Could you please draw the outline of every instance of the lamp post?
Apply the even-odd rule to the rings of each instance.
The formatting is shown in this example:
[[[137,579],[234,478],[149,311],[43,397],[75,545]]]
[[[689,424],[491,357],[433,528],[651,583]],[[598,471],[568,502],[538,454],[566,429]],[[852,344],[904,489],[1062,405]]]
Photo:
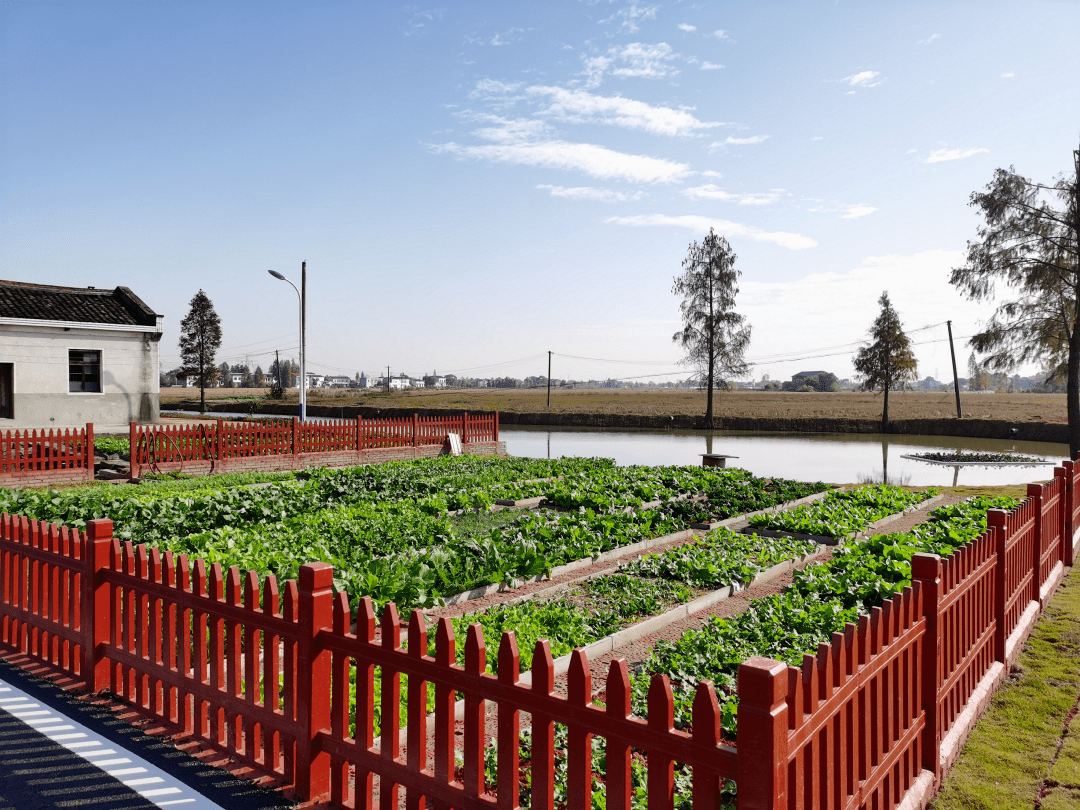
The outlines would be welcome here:
[[[306,305],[306,260],[302,265],[302,280],[300,289],[285,276],[274,270],[267,270],[274,278],[287,282],[296,291],[299,299],[300,357],[299,404],[299,418],[301,422],[305,421],[306,399],[305,334]]]

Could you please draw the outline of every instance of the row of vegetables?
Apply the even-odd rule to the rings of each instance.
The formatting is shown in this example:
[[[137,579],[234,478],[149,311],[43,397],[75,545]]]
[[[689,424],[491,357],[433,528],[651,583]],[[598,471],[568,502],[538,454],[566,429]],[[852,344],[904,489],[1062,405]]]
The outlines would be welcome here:
[[[0,510],[80,528],[93,517],[112,517],[117,537],[285,578],[295,577],[302,563],[317,559],[333,564],[338,585],[354,602],[366,594],[380,603],[394,600],[402,609],[439,604],[442,599],[482,585],[504,583],[548,573],[556,566],[684,529],[705,510],[721,517],[780,503],[826,489],[825,485],[756,478],[743,470],[708,470],[690,467],[615,467],[610,459],[447,458],[269,476],[231,475],[189,480],[167,480],[137,487],[103,487],[63,491],[0,491]],[[451,516],[448,510],[481,509],[514,488],[540,493],[554,507],[471,523],[468,516]],[[606,489],[620,494],[611,503],[586,505],[589,497]],[[646,498],[661,504],[652,509],[631,509]],[[690,497],[711,499],[691,503]]]
[[[632,708],[639,717],[646,714],[649,680],[654,673],[666,673],[671,680],[675,703],[675,725],[687,730],[692,724],[692,707],[697,683],[706,678],[715,684],[721,707],[723,735],[735,739],[738,702],[736,676],[739,664],[751,656],[763,656],[797,665],[832,635],[911,583],[911,558],[919,551],[947,555],[981,535],[985,530],[987,509],[1011,509],[1018,505],[1018,499],[979,497],[955,506],[941,507],[930,512],[928,521],[908,532],[874,535],[837,548],[828,562],[812,564],[795,573],[793,584],[780,593],[751,601],[746,611],[727,618],[714,618],[673,641],[657,641],[650,655],[632,675]],[[566,728],[556,726],[556,799],[566,798]],[[632,760],[632,807],[645,809],[647,773],[645,760],[636,754]],[[690,810],[692,803],[690,770],[676,767],[674,805],[677,810]],[[594,771],[600,777],[604,775],[607,741],[598,735],[592,740]],[[493,784],[496,777],[497,748],[491,747],[486,756],[486,779]],[[593,781],[593,807],[605,807],[605,788],[602,777]],[[736,785],[730,781],[723,785],[722,806],[734,808]],[[528,760],[532,734],[525,730],[520,740],[522,761]],[[531,797],[526,783],[521,792],[520,806],[529,808]],[[456,634],[464,633],[467,618],[454,628]],[[492,639],[488,624],[483,623],[486,638]]]

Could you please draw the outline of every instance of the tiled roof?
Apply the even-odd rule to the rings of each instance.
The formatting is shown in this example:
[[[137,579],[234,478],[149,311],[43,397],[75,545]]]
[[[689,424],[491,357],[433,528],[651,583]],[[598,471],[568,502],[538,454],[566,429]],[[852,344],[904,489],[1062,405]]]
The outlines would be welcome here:
[[[156,326],[158,315],[152,310],[127,287],[117,287],[113,289],[80,288],[45,285],[0,280],[0,317],[71,322],[94,324]]]

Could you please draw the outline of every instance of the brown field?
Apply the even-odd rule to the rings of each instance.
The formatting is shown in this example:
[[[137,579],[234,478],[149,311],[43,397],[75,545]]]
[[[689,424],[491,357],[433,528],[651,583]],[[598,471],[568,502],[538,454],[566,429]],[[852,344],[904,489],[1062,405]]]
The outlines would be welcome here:
[[[598,389],[552,390],[550,409],[546,405],[546,390],[496,389],[450,389],[360,393],[349,390],[310,391],[308,405],[350,406],[354,405],[383,408],[431,408],[472,411],[494,410],[535,413],[596,413],[663,416],[672,415],[700,416],[705,410],[705,393],[695,391]],[[714,394],[715,416],[784,419],[815,418],[880,419],[883,398],[880,394],[848,392],[827,394],[815,393],[737,391]],[[965,419],[990,419],[1023,422],[1067,423],[1065,394],[1033,394],[973,393],[961,395]],[[893,392],[890,396],[890,419],[955,418],[955,395],[951,393]],[[216,401],[236,399],[239,404],[264,397],[266,392],[259,389],[207,389],[206,397]],[[161,390],[161,402],[198,401],[198,390],[167,388]],[[285,401],[296,403],[296,392],[290,392]]]

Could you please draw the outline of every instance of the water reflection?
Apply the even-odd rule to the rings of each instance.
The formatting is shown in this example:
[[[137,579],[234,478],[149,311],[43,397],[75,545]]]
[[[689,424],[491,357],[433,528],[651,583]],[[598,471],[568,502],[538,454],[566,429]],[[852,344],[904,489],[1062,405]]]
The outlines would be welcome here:
[[[1053,466],[996,467],[974,466],[952,467],[928,464],[901,456],[915,453],[972,451],[1025,453],[1056,461],[1068,458],[1068,446],[1061,444],[968,438],[871,434],[775,434],[734,432],[615,430],[572,428],[534,428],[513,426],[500,428],[511,455],[556,458],[560,456],[602,456],[615,458],[617,464],[677,464],[700,465],[704,452],[739,457],[729,463],[749,470],[756,475],[825,481],[831,483],[887,483],[917,486],[1004,485],[1052,479]]]

